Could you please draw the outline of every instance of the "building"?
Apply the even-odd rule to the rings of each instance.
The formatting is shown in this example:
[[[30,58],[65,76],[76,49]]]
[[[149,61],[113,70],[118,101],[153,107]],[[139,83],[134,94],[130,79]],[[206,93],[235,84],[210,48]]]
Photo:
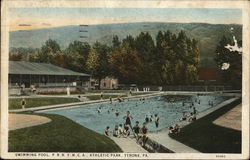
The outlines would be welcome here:
[[[215,83],[220,80],[220,78],[219,69],[215,67],[199,67],[198,70],[198,78],[199,82],[201,82],[205,84],[208,84]]]
[[[108,90],[113,89],[117,89],[118,87],[118,79],[110,77],[105,77],[105,78],[101,80],[100,85],[100,89],[106,89]],[[90,87],[88,88],[94,89],[98,89],[99,82],[98,81],[98,80],[91,78],[90,81]]]
[[[48,91],[52,90],[56,91],[65,90],[66,87],[70,87],[71,90],[87,89],[89,84],[90,76],[90,75],[83,73],[75,72],[71,70],[60,67],[52,64],[44,63],[27,62],[21,61],[9,61],[9,78],[8,80],[9,90],[11,93],[12,89],[25,88],[35,87],[37,91]]]

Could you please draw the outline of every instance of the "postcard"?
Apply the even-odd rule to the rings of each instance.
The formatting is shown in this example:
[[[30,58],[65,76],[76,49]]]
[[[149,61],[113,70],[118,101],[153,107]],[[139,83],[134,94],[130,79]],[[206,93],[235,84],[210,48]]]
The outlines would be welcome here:
[[[249,1],[118,1],[109,0],[105,1],[54,0],[50,1],[13,0],[2,1],[1,14],[1,147],[1,158],[6,159],[249,159],[249,45],[250,5]]]

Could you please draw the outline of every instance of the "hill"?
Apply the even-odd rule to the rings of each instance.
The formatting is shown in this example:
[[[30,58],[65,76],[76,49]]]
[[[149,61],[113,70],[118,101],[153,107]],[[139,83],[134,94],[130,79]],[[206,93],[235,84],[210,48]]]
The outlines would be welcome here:
[[[143,31],[149,32],[154,39],[159,30],[164,31],[170,30],[174,33],[178,33],[183,29],[189,37],[197,39],[199,43],[199,47],[201,56],[201,66],[214,66],[215,64],[213,59],[215,54],[215,49],[220,39],[224,35],[231,37],[230,28],[233,27],[234,29],[234,34],[237,40],[242,40],[242,25],[230,24],[218,24],[196,23],[172,23],[150,22],[139,22],[137,23],[106,24],[97,25],[81,26],[67,26],[52,28],[31,30],[11,31],[9,37],[10,35],[10,48],[16,48],[20,47],[29,48],[27,47],[36,48],[40,48],[44,43],[44,42],[50,38],[56,40],[60,44],[62,49],[66,48],[70,42],[76,40],[85,41],[91,44],[97,41],[111,45],[113,35],[117,35],[121,39],[125,38],[128,35],[136,36]]]

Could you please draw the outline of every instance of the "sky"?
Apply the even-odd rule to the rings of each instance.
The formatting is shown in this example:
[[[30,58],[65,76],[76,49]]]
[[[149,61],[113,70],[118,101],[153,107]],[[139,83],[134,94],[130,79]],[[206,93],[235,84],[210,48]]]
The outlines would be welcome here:
[[[141,22],[172,22],[189,23],[193,22],[198,23],[225,24],[242,24],[242,9],[224,9],[218,8],[212,9],[196,8],[198,9],[186,8],[12,8],[9,10],[10,20],[10,30],[21,30],[34,29],[55,27],[62,26],[72,25],[76,25],[83,24],[81,25],[102,24],[118,23]]]

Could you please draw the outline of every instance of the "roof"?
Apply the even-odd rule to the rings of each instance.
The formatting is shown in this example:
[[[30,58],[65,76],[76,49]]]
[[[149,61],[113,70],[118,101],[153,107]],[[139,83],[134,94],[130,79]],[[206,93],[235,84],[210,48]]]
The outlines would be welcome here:
[[[202,80],[216,80],[220,79],[219,71],[218,68],[214,67],[199,67],[198,70],[198,76],[199,78],[197,79]]]
[[[66,69],[52,64],[46,63],[26,62],[24,62],[26,61],[9,61],[9,74],[20,74],[39,75],[59,75],[78,76],[91,76],[88,74],[76,72],[68,69]]]

